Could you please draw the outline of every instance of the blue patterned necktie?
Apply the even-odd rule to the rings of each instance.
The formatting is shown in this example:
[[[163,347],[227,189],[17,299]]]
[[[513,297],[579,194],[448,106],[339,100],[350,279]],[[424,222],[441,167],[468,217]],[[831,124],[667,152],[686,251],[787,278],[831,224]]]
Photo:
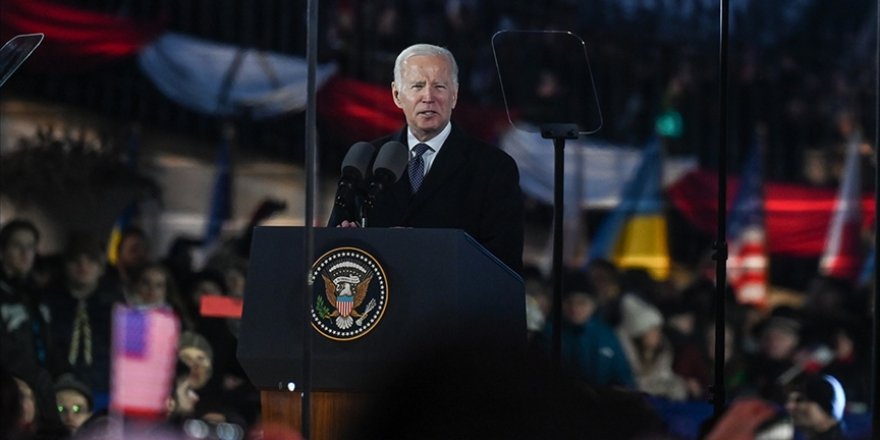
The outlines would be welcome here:
[[[415,156],[409,161],[408,168],[409,175],[412,191],[413,194],[417,192],[424,178],[425,160],[424,162],[423,154],[431,149],[427,144],[419,143],[413,149]]]

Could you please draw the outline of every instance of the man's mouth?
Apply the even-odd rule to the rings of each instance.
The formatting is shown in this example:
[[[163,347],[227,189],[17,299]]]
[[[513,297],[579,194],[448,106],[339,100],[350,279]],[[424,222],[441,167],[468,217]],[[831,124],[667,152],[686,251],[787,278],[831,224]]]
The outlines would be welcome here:
[[[432,117],[438,114],[436,113],[438,112],[427,110],[429,111],[425,111],[419,112],[420,117],[421,116],[428,117]]]

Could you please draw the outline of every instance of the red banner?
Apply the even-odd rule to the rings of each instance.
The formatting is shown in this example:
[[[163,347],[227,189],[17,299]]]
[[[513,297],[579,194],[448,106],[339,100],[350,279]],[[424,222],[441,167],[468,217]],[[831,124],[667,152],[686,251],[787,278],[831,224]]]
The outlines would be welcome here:
[[[97,65],[134,56],[145,45],[157,36],[162,30],[159,25],[139,23],[125,17],[111,14],[88,11],[42,0],[4,0],[0,13],[0,37],[4,42],[17,34],[44,33],[46,38],[23,68],[48,72],[58,72],[85,71]]]
[[[823,252],[829,224],[837,193],[833,188],[813,188],[801,185],[767,182],[764,188],[766,221],[769,252],[773,254],[782,254],[801,257],[817,257]],[[714,234],[717,227],[717,174],[709,171],[698,170],[690,173],[668,188],[668,195],[672,204],[686,219],[703,232]],[[874,204],[874,194],[863,194],[861,198],[862,217],[862,225],[867,228],[872,227],[875,215]],[[738,179],[730,178],[728,185],[728,200],[730,201],[739,183]]]

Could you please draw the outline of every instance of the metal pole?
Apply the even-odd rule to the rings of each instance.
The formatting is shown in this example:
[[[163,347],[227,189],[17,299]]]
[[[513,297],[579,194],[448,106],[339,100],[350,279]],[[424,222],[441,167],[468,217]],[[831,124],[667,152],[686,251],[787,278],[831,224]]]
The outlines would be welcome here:
[[[577,139],[579,135],[579,130],[576,124],[566,123],[548,123],[541,126],[542,137],[546,139],[553,139],[554,147],[554,208],[553,231],[552,271],[553,285],[552,330],[551,352],[552,360],[555,367],[561,367],[561,344],[563,273],[563,224],[564,202],[564,149],[566,139]]]
[[[720,110],[718,172],[718,204],[717,237],[715,245],[716,275],[715,315],[714,383],[712,390],[713,416],[716,421],[720,419],[726,405],[726,393],[724,381],[725,330],[726,272],[727,255],[728,251],[726,239],[727,187],[727,147],[728,131],[727,116],[728,94],[728,0],[720,0],[720,43],[719,56],[720,60],[719,99]]]
[[[562,275],[563,251],[563,220],[564,198],[564,154],[565,138],[558,137],[553,139],[555,152],[554,181],[554,204],[553,237],[552,269],[553,281],[553,322],[552,349],[553,361],[556,367],[561,366],[561,329],[562,323],[561,318],[563,283]]]
[[[314,259],[314,225],[315,209],[314,190],[316,186],[316,151],[317,147],[316,124],[316,81],[318,14],[318,0],[307,0],[307,60],[308,64],[307,79],[307,97],[305,139],[305,154],[306,184],[304,262],[303,272],[305,280],[301,297],[302,303],[299,311],[303,316],[303,374],[302,379],[301,434],[306,439],[310,437],[311,411],[311,365],[312,343],[310,323],[310,310],[312,286],[311,265]]]
[[[880,396],[880,350],[880,317],[877,312],[880,308],[880,290],[878,290],[877,280],[880,279],[880,269],[875,256],[873,292],[874,296],[873,307],[873,333],[872,366],[873,370],[872,379],[873,383],[871,399],[873,425],[872,430],[872,439],[880,438],[880,406],[878,400]],[[876,29],[875,76],[875,130],[874,151],[875,169],[875,213],[880,212],[880,201],[876,198],[876,193],[880,188],[880,152],[878,148],[880,144],[880,0],[878,0],[875,9],[877,17]],[[880,244],[880,236],[877,232],[877,221],[875,216],[874,247],[875,254]]]

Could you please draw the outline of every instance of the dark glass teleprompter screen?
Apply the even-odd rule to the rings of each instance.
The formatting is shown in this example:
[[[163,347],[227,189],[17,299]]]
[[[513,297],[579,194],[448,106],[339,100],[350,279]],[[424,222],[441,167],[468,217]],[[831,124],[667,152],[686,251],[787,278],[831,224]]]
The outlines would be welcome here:
[[[576,124],[580,134],[592,134],[602,127],[602,118],[585,44],[581,38],[567,31],[534,31],[504,30],[496,33],[492,39],[492,46],[508,117],[515,128],[530,132],[538,132],[543,124]]]
[[[31,54],[43,40],[45,34],[39,33],[37,34],[25,34],[19,35],[11,39],[0,48],[0,88],[7,81],[18,68]]]

